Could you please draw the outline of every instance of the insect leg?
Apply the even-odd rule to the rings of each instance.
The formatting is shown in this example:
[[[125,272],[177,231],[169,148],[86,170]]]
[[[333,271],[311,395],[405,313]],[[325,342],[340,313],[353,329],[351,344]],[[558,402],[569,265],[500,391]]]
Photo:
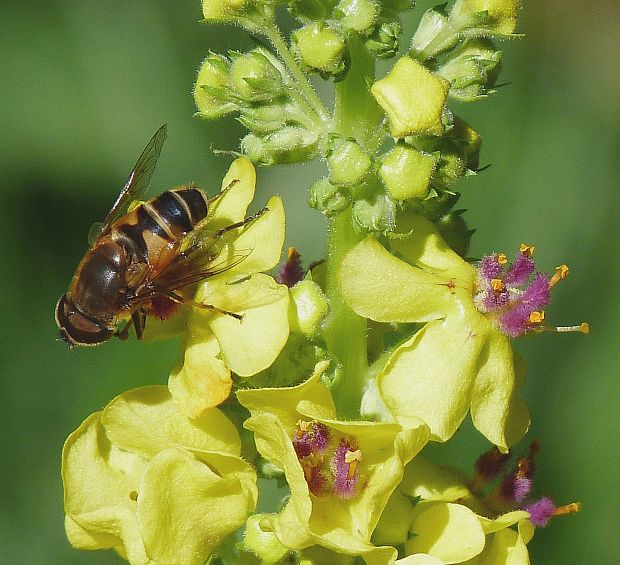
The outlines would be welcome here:
[[[132,315],[131,320],[133,323],[137,339],[140,340],[142,339],[145,326],[146,322],[146,317],[145,313],[141,310],[136,310]]]
[[[188,305],[195,308],[211,310],[212,311],[230,316],[236,319],[241,321],[243,318],[243,316],[239,314],[221,309],[213,305],[194,302],[174,292],[161,292],[161,294],[180,304]]]

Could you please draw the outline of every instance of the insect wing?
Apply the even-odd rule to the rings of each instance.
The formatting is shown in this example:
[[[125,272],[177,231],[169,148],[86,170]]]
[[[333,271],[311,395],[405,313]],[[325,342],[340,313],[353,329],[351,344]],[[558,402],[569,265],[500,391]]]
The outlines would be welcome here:
[[[103,227],[100,233],[104,232],[117,219],[126,212],[127,207],[131,201],[140,199],[144,194],[148,188],[158,160],[164,142],[167,136],[167,127],[165,123],[157,131],[150,140],[140,156],[123,188],[114,203],[103,224]]]

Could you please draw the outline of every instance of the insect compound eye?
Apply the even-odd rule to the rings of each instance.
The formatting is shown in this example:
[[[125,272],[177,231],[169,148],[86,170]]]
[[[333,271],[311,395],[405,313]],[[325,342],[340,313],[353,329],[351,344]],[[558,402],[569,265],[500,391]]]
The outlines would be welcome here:
[[[92,346],[104,342],[112,336],[113,331],[84,316],[75,306],[69,297],[65,294],[59,300],[56,306],[56,322],[59,329],[59,336],[71,347],[78,345],[81,346]]]

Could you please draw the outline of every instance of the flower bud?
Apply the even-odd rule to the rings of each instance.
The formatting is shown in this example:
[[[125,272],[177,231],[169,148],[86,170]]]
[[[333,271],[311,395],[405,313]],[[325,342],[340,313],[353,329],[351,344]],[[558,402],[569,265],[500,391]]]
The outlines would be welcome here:
[[[468,252],[472,236],[475,230],[470,230],[461,215],[467,210],[462,209],[460,210],[454,210],[443,216],[436,222],[436,226],[440,234],[452,249],[462,257],[466,256]]]
[[[380,6],[372,0],[340,0],[334,11],[334,16],[345,29],[361,33],[370,33],[374,27],[375,23],[380,11]]]
[[[316,158],[319,139],[316,133],[302,128],[291,126],[287,126],[279,130],[262,137],[252,134],[247,135],[241,142],[242,149],[251,161],[263,165],[268,165],[299,162]]]
[[[203,16],[206,21],[235,21],[239,18],[244,16],[247,12],[252,3],[251,0],[202,0],[202,6]]]
[[[365,43],[368,50],[378,58],[385,59],[395,56],[398,51],[399,45],[399,38],[402,28],[400,22],[396,20],[382,22],[379,26],[377,26]]]
[[[396,200],[404,200],[410,198],[423,198],[428,194],[431,177],[436,164],[436,157],[399,144],[390,151],[383,159],[379,171],[379,177],[390,196]]]
[[[203,62],[200,68],[194,89],[194,99],[200,116],[209,119],[213,119],[231,112],[237,109],[237,105],[231,101],[229,96],[230,88],[229,62],[225,57],[215,54],[210,54]]]
[[[337,214],[346,208],[351,201],[351,195],[349,190],[339,188],[330,183],[327,178],[323,178],[314,183],[310,188],[308,202],[309,206],[319,211],[328,217]]]
[[[459,30],[472,29],[479,36],[481,31],[487,31],[492,35],[507,36],[512,35],[516,29],[517,19],[517,13],[520,7],[520,0],[457,0],[452,8],[449,19],[452,26]]]
[[[339,32],[329,27],[321,21],[311,23],[297,30],[292,33],[292,43],[291,47],[303,64],[310,69],[330,75],[337,75],[345,71],[346,42]]]
[[[276,563],[283,559],[290,550],[286,546],[282,545],[274,533],[270,515],[266,514],[254,514],[247,519],[243,545],[245,549],[253,553],[265,564],[271,564]]]
[[[399,137],[420,134],[440,135],[444,128],[442,122],[443,110],[449,87],[449,83],[444,79],[436,76],[422,65],[409,57],[403,56],[394,66],[390,73],[384,78],[374,83],[371,88],[371,92],[390,120],[392,137]]]
[[[255,50],[235,58],[231,68],[231,83],[241,98],[251,102],[271,100],[281,95],[284,91],[281,73],[261,50]]]
[[[329,181],[334,185],[349,186],[353,186],[360,183],[371,168],[372,162],[371,158],[361,146],[354,141],[343,139],[338,137],[331,140],[330,146],[327,152],[327,160],[330,171]]]
[[[442,6],[437,6],[426,11],[419,22],[418,27],[412,39],[410,49],[412,57],[422,61],[434,56],[454,46],[458,40],[458,36],[448,32],[448,18]]]
[[[241,114],[239,120],[242,124],[254,133],[258,135],[274,132],[283,128],[292,111],[289,104],[278,104],[250,106],[240,109]]]
[[[314,282],[310,280],[303,280],[290,289],[290,295],[292,299],[292,309],[290,319],[291,331],[300,333],[307,336],[314,336],[318,330],[323,319],[327,314],[329,307],[325,296],[318,285]]]
[[[372,202],[364,199],[356,201],[353,206],[353,216],[356,222],[362,227],[370,231],[383,232],[383,233],[393,231],[395,226],[395,205],[393,200],[386,196],[378,196]]]
[[[437,74],[448,80],[451,84],[449,96],[455,99],[466,102],[477,100],[493,92],[490,88],[494,85],[500,70],[501,54],[489,40],[481,39],[474,39],[452,54],[448,60],[437,70]]]

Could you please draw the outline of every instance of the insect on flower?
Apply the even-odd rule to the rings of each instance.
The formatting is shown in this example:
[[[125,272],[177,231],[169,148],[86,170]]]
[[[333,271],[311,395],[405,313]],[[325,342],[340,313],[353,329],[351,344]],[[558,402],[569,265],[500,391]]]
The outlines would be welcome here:
[[[89,235],[90,247],[78,265],[67,292],[58,301],[55,314],[60,336],[71,346],[91,346],[99,344],[114,336],[125,340],[132,325],[138,339],[142,338],[147,315],[152,315],[164,319],[173,314],[180,304],[209,309],[238,318],[238,314],[221,310],[212,305],[194,303],[182,292],[195,283],[231,268],[244,259],[245,255],[222,257],[227,240],[225,234],[242,227],[259,217],[266,208],[243,220],[214,231],[205,226],[210,207],[237,181],[234,181],[217,196],[209,198],[204,191],[192,185],[172,188],[145,202],[134,203],[146,193],[167,134],[165,124],[153,136],[139,158],[128,179],[102,224],[94,224]]]

